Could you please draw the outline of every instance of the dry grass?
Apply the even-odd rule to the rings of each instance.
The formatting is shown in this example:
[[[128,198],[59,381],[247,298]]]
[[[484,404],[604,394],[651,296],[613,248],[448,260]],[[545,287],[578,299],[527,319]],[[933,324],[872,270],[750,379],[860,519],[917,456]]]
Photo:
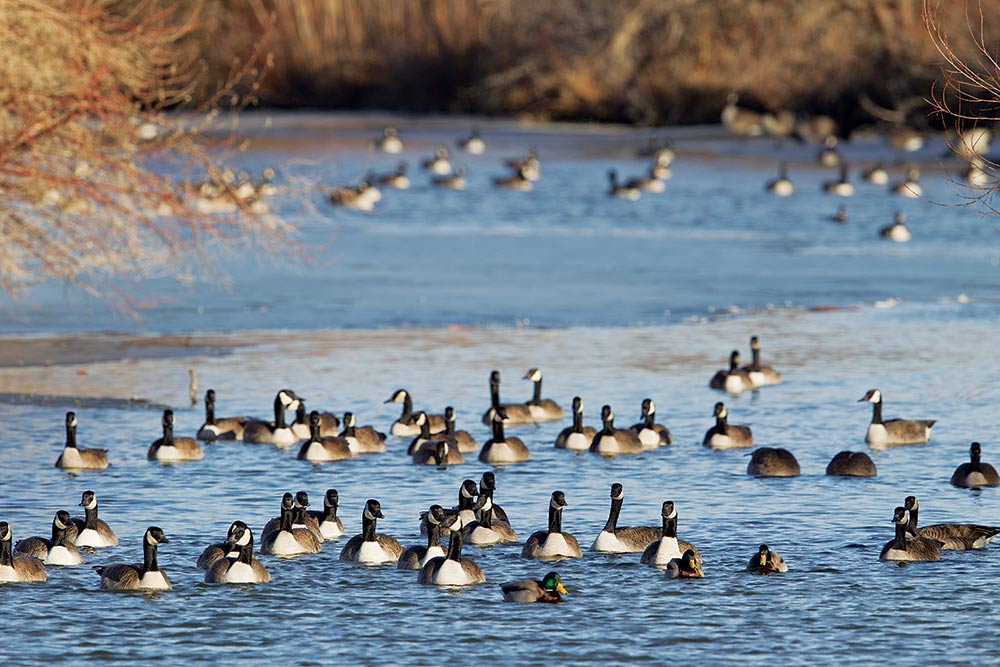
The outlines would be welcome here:
[[[209,239],[240,244],[284,236],[286,230],[280,220],[252,218],[244,210],[225,217],[200,214],[169,172],[179,176],[195,173],[222,182],[214,148],[198,138],[205,125],[217,120],[219,104],[243,103],[226,92],[249,72],[242,69],[225,78],[214,94],[203,94],[205,115],[166,116],[161,109],[190,103],[198,73],[200,44],[193,32],[201,23],[201,4],[189,3],[180,11],[166,3],[105,0],[0,0],[0,134],[0,283],[11,295],[32,284],[52,279],[75,283],[105,297],[115,296],[111,276],[144,277],[157,270],[183,277],[200,268]],[[142,130],[156,132],[152,139],[139,138]],[[248,45],[247,54],[253,67],[254,50]],[[128,300],[112,299],[127,309]]]

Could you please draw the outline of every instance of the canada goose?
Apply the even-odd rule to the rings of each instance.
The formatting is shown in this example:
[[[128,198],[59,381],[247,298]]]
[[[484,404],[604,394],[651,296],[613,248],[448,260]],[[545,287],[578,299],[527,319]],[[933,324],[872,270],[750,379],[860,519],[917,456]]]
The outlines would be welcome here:
[[[737,93],[731,91],[727,97],[727,102],[720,114],[721,123],[731,132],[742,138],[763,136],[764,128],[761,114],[750,109],[738,106],[739,97]]]
[[[482,496],[488,496],[492,503],[492,511],[494,520],[501,521],[510,525],[510,522],[506,512],[502,507],[494,502],[492,502],[496,488],[496,480],[494,472],[490,471],[483,471],[479,485],[479,494],[480,498],[477,504],[475,511],[477,519],[481,508],[484,504],[482,501]]]
[[[841,165],[841,157],[837,147],[838,142],[835,136],[831,135],[824,138],[824,148],[820,150],[817,156],[817,160],[820,165],[826,167],[836,167]]]
[[[770,192],[778,196],[785,197],[792,195],[794,192],[794,187],[788,176],[787,163],[783,162],[779,166],[779,170],[778,177],[767,182],[765,189]]]
[[[904,501],[904,505],[909,513],[909,518],[906,528],[908,535],[935,540],[941,544],[941,549],[948,550],[964,550],[985,548],[1000,532],[1000,528],[976,524],[935,524],[918,528],[918,521],[919,505],[915,496],[907,496]]]
[[[992,177],[987,168],[986,162],[981,158],[976,157],[971,160],[967,169],[963,171],[962,177],[966,184],[974,188],[985,188],[991,184]]]
[[[351,412],[344,412],[344,429],[339,436],[348,443],[351,451],[356,454],[361,453],[380,453],[386,451],[385,434],[380,432],[369,426],[357,426],[355,415]]]
[[[749,378],[755,388],[770,385],[780,384],[783,379],[782,374],[769,366],[766,366],[761,363],[761,345],[758,336],[752,336],[750,342],[752,357],[751,364],[744,366],[741,370],[746,371]]]
[[[251,584],[268,583],[271,579],[267,570],[253,554],[254,543],[252,530],[240,521],[242,529],[232,534],[233,539],[226,542],[222,549],[226,552],[226,556],[215,561],[207,570],[204,579],[205,583],[232,584]],[[235,558],[231,555],[234,551],[238,554]]]
[[[413,464],[428,465],[432,465],[442,467],[464,463],[464,457],[457,449],[453,449],[447,441],[443,440],[435,440],[423,443],[413,455],[412,460]]]
[[[562,601],[561,595],[567,594],[559,574],[555,572],[550,572],[541,580],[529,579],[507,582],[500,584],[504,600],[509,602],[530,603],[557,603]]]
[[[478,128],[473,128],[468,136],[457,141],[458,147],[468,153],[474,155],[480,155],[484,153],[486,148],[486,144],[479,132]]]
[[[909,198],[918,198],[922,196],[922,188],[919,182],[919,170],[915,167],[908,167],[905,179],[892,186],[891,191],[894,194]]]
[[[244,442],[255,444],[267,444],[288,445],[295,444],[300,439],[286,422],[285,415],[286,410],[296,410],[301,400],[294,392],[288,389],[282,389],[277,392],[273,405],[275,422],[255,420],[247,422],[244,429]]]
[[[581,397],[577,396],[572,399],[573,422],[571,426],[563,429],[557,437],[554,447],[579,451],[589,450],[591,444],[596,434],[596,429],[588,426],[584,427],[582,423],[583,404]]]
[[[652,165],[649,170],[647,177],[641,177],[629,179],[624,186],[625,188],[654,193],[663,193],[665,190],[665,183],[656,175],[657,165]]]
[[[351,538],[343,548],[340,554],[340,560],[357,562],[368,565],[385,564],[398,562],[403,550],[398,541],[388,535],[376,533],[377,519],[384,518],[379,501],[374,499],[369,499],[366,503],[362,519],[362,533]]]
[[[665,426],[655,423],[655,405],[651,399],[647,398],[642,401],[641,408],[641,421],[632,426],[631,430],[636,433],[644,448],[653,448],[664,445],[672,445],[674,441],[672,434]]]
[[[873,477],[877,475],[876,466],[868,454],[861,452],[842,451],[835,455],[826,468],[826,475],[856,477]]]
[[[886,543],[879,556],[880,561],[935,561],[941,559],[941,544],[938,540],[921,537],[907,538],[907,527],[906,508],[897,506],[894,511],[893,522],[895,526],[895,538]]]
[[[372,211],[381,195],[369,182],[363,181],[358,186],[342,186],[331,189],[328,193],[328,198],[331,204],[360,211]]]
[[[440,146],[436,149],[433,157],[423,160],[421,164],[424,169],[438,175],[449,175],[452,171],[452,165],[449,156],[449,152],[447,146]]]
[[[813,116],[806,116],[797,118],[796,125],[795,134],[804,141],[812,143],[817,143],[837,134],[838,129],[836,121],[832,117],[825,115],[815,115]]]
[[[564,413],[561,407],[554,401],[550,399],[544,399],[541,397],[542,387],[542,372],[536,368],[531,368],[525,374],[522,379],[529,380],[533,383],[533,398],[526,403],[532,419],[536,422],[557,420],[563,418]]]
[[[879,162],[863,172],[862,177],[868,182],[878,185],[886,185],[889,181],[889,175],[883,164]]]
[[[753,451],[747,467],[747,474],[759,477],[792,477],[801,475],[800,466],[793,454],[786,449],[782,448],[761,447]]]
[[[318,541],[324,541],[324,537],[321,532],[318,519],[309,509],[310,505],[307,491],[300,491],[295,494],[292,511],[292,527],[295,529],[305,528],[315,536]]]
[[[426,562],[433,558],[444,557],[445,552],[441,545],[441,527],[446,518],[443,508],[439,505],[431,505],[425,516],[427,527],[427,546],[415,545],[405,548],[397,563],[397,568],[405,570],[420,570]]]
[[[747,425],[728,425],[728,411],[724,403],[718,402],[713,409],[716,420],[716,424],[707,431],[703,441],[703,445],[716,449],[748,448],[753,446],[753,440],[751,430]]]
[[[431,444],[433,449],[433,443],[439,439],[440,433],[436,436],[431,434],[429,424],[429,420],[425,412],[419,411],[413,415],[413,421],[420,429],[419,434],[413,438],[407,450],[407,454],[412,456],[418,452],[424,444]]]
[[[551,496],[548,513],[548,529],[543,531],[537,531],[530,536],[523,547],[521,554],[522,558],[545,560],[565,558],[580,558],[582,554],[577,539],[571,534],[562,532],[561,527],[562,512],[567,505],[564,492],[560,491],[554,491]]]
[[[401,416],[391,425],[390,433],[395,436],[402,437],[419,435],[421,431],[420,426],[414,423],[412,398],[406,389],[398,389],[383,403],[401,403],[403,407]],[[438,433],[446,429],[444,416],[437,414],[428,414],[430,433]]]
[[[979,442],[973,442],[970,447],[970,461],[957,467],[951,479],[951,484],[958,487],[976,489],[983,487],[1000,485],[1000,476],[992,465],[981,462],[981,446]]]
[[[299,398],[298,404],[295,409],[296,413],[295,419],[290,427],[298,440],[304,440],[311,437],[311,422],[309,416],[312,413],[307,413],[304,399]],[[323,412],[318,412],[320,430],[319,434],[321,438],[334,437],[339,436],[340,420],[337,416],[330,412],[325,411]]]
[[[493,425],[495,408],[502,405],[505,409],[506,416],[502,422],[506,425],[516,425],[532,423],[536,421],[532,414],[531,409],[527,403],[501,403],[499,394],[500,374],[498,370],[492,370],[490,377],[490,386],[491,406],[483,415],[482,420],[485,425]]]
[[[540,162],[535,148],[531,146],[523,158],[507,159],[504,163],[512,169],[522,174],[524,178],[530,181],[538,181],[540,178]]]
[[[186,437],[174,437],[173,432],[174,417],[173,411],[168,409],[164,411],[162,419],[163,436],[152,443],[147,453],[147,460],[157,460],[163,462],[172,462],[202,460],[204,455],[199,443],[194,438]]]
[[[462,528],[463,539],[470,544],[477,546],[488,546],[508,542],[515,542],[519,539],[516,533],[505,520],[494,519],[494,506],[492,500],[492,490],[480,493],[475,509],[477,517],[475,521],[465,524]],[[483,489],[482,482],[479,488]]]
[[[48,565],[79,565],[84,562],[78,549],[66,536],[67,531],[73,524],[69,514],[64,510],[59,510],[53,520],[50,539],[35,536],[23,539],[17,542],[14,549],[15,553],[32,556],[41,560]]]
[[[904,243],[910,241],[912,237],[910,232],[905,225],[905,216],[898,211],[895,215],[894,224],[881,228],[879,232],[880,237],[899,243]]]
[[[84,448],[77,448],[76,435],[77,420],[74,412],[67,412],[65,421],[66,429],[66,441],[63,450],[55,462],[54,467],[73,470],[92,469],[107,469],[109,465],[106,449]]]
[[[608,193],[610,197],[615,197],[632,201],[637,201],[641,196],[641,190],[637,187],[627,184],[619,184],[617,171],[613,169],[608,171],[609,187]]]
[[[957,156],[962,159],[969,160],[980,158],[988,152],[994,131],[989,128],[981,125],[973,125],[960,129],[957,133],[957,141],[949,140],[949,145]]]
[[[822,187],[824,192],[843,197],[851,197],[854,193],[854,186],[848,181],[848,168],[846,164],[841,164],[838,179],[824,182]]]
[[[873,415],[867,431],[865,441],[873,448],[924,443],[928,442],[931,429],[936,420],[909,420],[897,419],[882,421],[882,395],[878,389],[870,389],[858,402],[869,402],[873,404]]]
[[[493,177],[493,183],[497,186],[515,190],[527,192],[533,189],[532,179],[529,179],[526,174],[525,169],[521,168],[516,170],[513,175],[506,177]]]
[[[840,224],[845,224],[848,220],[848,212],[847,207],[843,205],[839,207],[837,212],[829,217],[829,221]]]
[[[524,462],[531,459],[530,451],[520,438],[514,437],[506,437],[504,431],[504,421],[507,417],[507,409],[503,406],[499,406],[493,410],[492,438],[486,441],[479,453],[478,459],[484,463],[497,464]]]
[[[24,555],[14,556],[12,550],[12,531],[7,521],[0,521],[0,583],[29,582],[44,582],[47,578],[45,563],[40,559],[32,556]]]
[[[478,443],[467,430],[456,430],[455,425],[456,420],[453,406],[447,406],[444,411],[445,425],[445,430],[436,435],[437,438],[447,441],[453,448],[462,453],[469,453],[478,451],[479,447]]]
[[[662,164],[658,162],[654,162],[654,164],[650,166],[649,173],[650,177],[659,180],[661,183],[672,178],[672,168],[667,164]],[[658,192],[665,191],[665,184],[663,184],[662,189],[657,191]]]
[[[372,148],[388,154],[398,154],[402,152],[403,148],[403,143],[399,137],[395,127],[389,126],[384,128],[381,136],[372,141]]]
[[[672,559],[665,567],[665,575],[669,578],[673,579],[684,578],[703,578],[703,573],[698,555],[691,549],[685,551],[681,557]]]
[[[486,578],[480,567],[471,559],[462,557],[462,532],[453,530],[450,535],[449,548],[446,557],[439,556],[429,559],[420,569],[417,580],[419,584],[432,584],[442,586],[467,586],[485,582]]]
[[[380,185],[393,188],[399,190],[405,190],[410,188],[411,182],[407,175],[408,164],[404,161],[398,163],[395,173],[385,174],[377,178],[377,183]]]
[[[354,454],[347,440],[339,436],[331,437],[321,437],[321,415],[316,411],[312,411],[309,416],[311,432],[308,440],[302,444],[296,459],[314,462],[327,462],[338,461],[353,458]]]
[[[247,421],[247,417],[229,417],[219,418],[215,417],[215,389],[208,389],[204,397],[206,417],[204,424],[200,427],[196,435],[197,439],[206,441],[223,440],[242,440],[244,427]]]
[[[611,504],[608,521],[591,546],[592,551],[611,553],[632,553],[644,551],[646,547],[657,540],[661,535],[661,528],[654,526],[630,527],[618,527],[617,523],[623,503],[624,493],[622,484],[616,482],[611,485]]]
[[[166,574],[158,568],[157,559],[157,545],[170,542],[159,527],[151,526],[145,531],[143,542],[143,563],[134,565],[118,564],[103,566],[95,566],[94,570],[101,576],[101,587],[107,590],[121,591],[126,590],[171,590],[171,584]]]
[[[669,166],[674,162],[676,155],[672,142],[668,140],[662,140],[658,141],[651,139],[645,147],[641,148],[636,151],[636,157],[651,159],[654,163]]]
[[[477,486],[475,480],[467,479],[462,482],[459,491],[458,504],[450,510],[444,511],[448,520],[442,525],[441,532],[442,536],[449,535],[451,530],[459,530],[464,526],[476,520],[475,509],[475,499],[477,495]],[[426,513],[422,513],[420,532],[425,535],[427,531]]]
[[[609,405],[603,405],[602,410],[602,416],[603,428],[595,434],[590,447],[591,452],[607,456],[622,454],[635,454],[643,452],[644,448],[637,434],[629,429],[616,429],[613,424],[614,416],[613,411]]]
[[[680,558],[685,551],[689,550],[695,553],[698,562],[700,557],[695,546],[677,539],[677,529],[678,517],[675,504],[671,501],[665,501],[661,509],[662,527],[657,538],[648,544],[644,550],[640,560],[641,563],[658,567],[667,567],[672,559]]]
[[[749,572],[760,574],[779,573],[783,573],[788,571],[788,566],[777,552],[770,550],[766,544],[761,544],[757,553],[750,558],[747,568]]]
[[[244,534],[249,529],[247,525],[241,521],[234,521],[228,529],[226,540],[220,543],[212,544],[205,548],[199,557],[197,563],[197,568],[208,570],[218,561],[230,557],[236,559],[239,554],[239,548],[236,544]]]
[[[72,518],[73,524],[67,531],[67,539],[72,540],[77,547],[85,547],[100,548],[117,546],[119,542],[117,536],[107,523],[98,517],[98,502],[95,494],[91,489],[83,492],[80,506],[84,508],[86,515],[82,518]]]
[[[285,493],[282,500],[280,521],[277,529],[269,531],[266,525],[262,535],[260,553],[281,556],[289,556],[316,553],[320,553],[322,548],[320,541],[313,532],[306,528],[293,528],[293,519],[295,510],[293,496],[289,493]]]
[[[339,504],[339,492],[335,489],[328,489],[324,496],[324,508],[322,511],[310,510],[306,513],[311,517],[317,521],[319,530],[321,535],[324,540],[334,540],[344,535],[343,524],[337,515],[337,511]]]
[[[730,357],[729,370],[718,370],[710,381],[709,386],[714,389],[722,390],[734,395],[746,391],[754,389],[753,383],[750,379],[748,372],[740,368],[740,356],[738,350],[732,350]]]
[[[450,175],[438,176],[433,177],[431,181],[432,185],[438,187],[456,190],[466,190],[468,183],[464,176],[465,172],[465,165],[458,165],[455,169],[454,173]]]
[[[886,141],[889,146],[896,151],[903,152],[914,152],[920,150],[925,145],[925,138],[923,134],[911,128],[899,124],[891,126],[886,132],[885,137]]]

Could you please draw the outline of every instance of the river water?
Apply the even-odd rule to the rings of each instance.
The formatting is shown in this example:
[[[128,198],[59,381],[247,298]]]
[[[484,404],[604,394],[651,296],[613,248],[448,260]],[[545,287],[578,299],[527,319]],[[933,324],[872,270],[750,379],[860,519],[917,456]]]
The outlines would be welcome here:
[[[141,397],[176,407],[178,433],[193,434],[203,415],[187,402],[187,368],[219,395],[218,413],[268,416],[275,389],[291,386],[316,409],[346,410],[387,431],[398,410],[382,402],[399,386],[410,390],[419,409],[455,405],[459,425],[484,442],[489,370],[502,371],[504,400],[528,399],[527,368],[543,368],[545,393],[567,409],[574,394],[583,397],[588,424],[608,402],[623,426],[637,421],[641,399],[651,396],[678,444],[642,455],[608,460],[553,449],[562,422],[510,429],[532,448],[532,461],[499,470],[497,497],[522,539],[545,526],[548,497],[555,488],[567,492],[564,528],[588,547],[606,520],[611,482],[626,486],[622,525],[656,525],[662,500],[677,502],[680,536],[698,545],[704,559],[704,580],[673,582],[632,555],[609,557],[591,552],[554,566],[520,559],[520,545],[464,549],[485,571],[489,583],[456,592],[420,586],[412,573],[340,563],[337,543],[325,543],[323,554],[287,560],[263,556],[274,581],[259,587],[206,586],[193,562],[237,518],[258,530],[277,511],[283,491],[307,490],[317,508],[326,488],[337,487],[347,533],[358,533],[365,498],[379,498],[386,517],[378,526],[405,545],[421,543],[416,517],[432,503],[454,504],[460,483],[488,469],[474,460],[445,470],[411,465],[402,439],[390,438],[388,453],[317,467],[295,460],[292,450],[230,443],[206,446],[206,460],[168,467],[145,461],[146,447],[159,435],[159,412],[100,405],[78,409],[80,443],[110,449],[111,469],[74,476],[53,468],[62,437],[64,406],[0,404],[2,515],[18,537],[46,535],[55,509],[76,510],[82,490],[94,489],[122,545],[85,556],[82,568],[52,568],[44,585],[0,585],[5,637],[0,656],[14,662],[103,663],[128,659],[173,663],[428,664],[449,660],[522,664],[661,664],[668,660],[745,664],[869,664],[877,662],[965,664],[980,657],[972,637],[1000,621],[987,596],[1000,568],[992,550],[947,553],[940,562],[901,567],[877,562],[880,549],[892,536],[892,509],[911,493],[922,500],[921,522],[1000,523],[996,492],[954,489],[947,482],[975,439],[983,443],[985,461],[997,461],[995,408],[1000,398],[995,366],[1000,250],[995,222],[956,204],[963,195],[939,167],[940,139],[920,153],[926,199],[906,200],[858,180],[856,196],[842,200],[819,192],[831,173],[813,165],[814,148],[728,141],[714,127],[669,131],[680,153],[666,192],[629,203],[606,196],[607,168],[638,176],[645,163],[633,156],[648,134],[606,127],[528,126],[499,121],[480,124],[489,147],[485,156],[464,158],[471,183],[467,192],[439,191],[413,166],[411,191],[389,192],[372,214],[327,209],[319,192],[296,192],[275,202],[298,223],[311,260],[289,251],[266,258],[219,256],[229,283],[191,288],[154,275],[135,287],[163,300],[134,321],[70,289],[43,287],[2,308],[1,332],[32,337],[110,331],[214,335],[224,353],[94,363],[8,371],[6,377],[74,392],[85,383],[115,397]],[[240,160],[257,171],[266,164],[332,184],[393,167],[396,159],[367,151],[382,116],[287,115],[244,124],[266,140]],[[862,450],[871,406],[855,402],[873,386],[883,390],[886,417],[937,418],[930,444],[873,452],[878,478],[858,480],[825,477],[826,462],[842,449]],[[757,444],[788,447],[803,466],[798,479],[748,478],[745,451],[713,452],[700,446],[716,400],[728,403],[732,423],[751,424]],[[175,590],[151,596],[103,593],[91,565],[140,560],[142,531],[158,524],[172,541],[159,552]],[[753,334],[761,336],[766,361],[785,373],[785,383],[733,398],[708,389],[708,379]],[[411,164],[470,129],[465,120],[402,118],[398,123]],[[570,593],[562,606],[502,604],[498,582],[541,575],[558,569]],[[532,193],[507,192],[489,185],[501,158],[514,156],[537,145],[544,175]],[[742,571],[762,541],[783,554],[790,572],[757,578]],[[789,160],[797,194],[782,200],[762,191],[779,158]],[[868,139],[843,148],[853,164],[896,159],[880,142]],[[905,211],[914,241],[900,246],[877,238],[896,210]],[[826,221],[842,202],[850,209],[846,226]]]

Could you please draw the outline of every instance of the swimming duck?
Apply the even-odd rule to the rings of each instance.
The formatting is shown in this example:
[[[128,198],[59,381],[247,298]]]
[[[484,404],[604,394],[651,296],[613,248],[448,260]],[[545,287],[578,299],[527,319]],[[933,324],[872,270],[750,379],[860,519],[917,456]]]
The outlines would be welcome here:
[[[686,551],[692,551],[700,563],[700,556],[696,548],[691,543],[677,539],[677,532],[678,516],[675,504],[671,501],[664,501],[661,510],[662,526],[659,537],[647,545],[640,559],[641,563],[662,568],[669,566],[671,560],[681,558]]]
[[[17,542],[14,548],[15,553],[33,557],[43,561],[46,565],[62,565],[69,566],[82,564],[83,560],[79,550],[66,536],[67,531],[73,524],[69,514],[64,510],[59,510],[56,514],[53,521],[50,539],[36,536],[26,538]]]
[[[973,442],[970,447],[970,461],[957,467],[951,479],[951,484],[958,487],[976,489],[989,486],[1000,486],[1000,476],[992,465],[981,461],[981,446],[979,442]]]
[[[759,574],[780,573],[788,572],[788,566],[777,552],[771,551],[766,544],[761,544],[757,553],[749,559],[747,571]]]
[[[729,370],[719,370],[712,378],[709,384],[710,388],[722,390],[735,395],[745,391],[755,389],[747,371],[740,368],[740,356],[738,350],[732,350],[730,357]]]
[[[826,468],[826,474],[833,476],[864,477],[873,477],[877,475],[876,466],[868,454],[861,452],[842,451],[835,455]]]
[[[339,437],[346,441],[354,454],[365,453],[380,453],[386,451],[385,434],[377,431],[372,426],[357,426],[355,415],[351,412],[344,412],[344,428]]]
[[[748,448],[753,446],[753,440],[751,430],[747,425],[728,425],[728,411],[725,405],[720,402],[715,404],[714,413],[717,423],[707,431],[703,441],[703,445],[716,449]]]
[[[506,542],[515,542],[519,539],[516,533],[505,520],[494,519],[494,506],[492,500],[492,490],[485,493],[481,492],[475,508],[477,519],[472,522],[465,524],[462,528],[463,539],[470,544],[477,546],[488,546]],[[483,489],[482,483],[479,488]]]
[[[236,559],[239,555],[239,547],[235,545],[249,528],[246,524],[241,521],[234,521],[230,526],[227,532],[227,537],[223,542],[210,545],[204,549],[197,562],[197,568],[208,570],[217,562],[228,557]]]
[[[494,177],[492,182],[497,186],[515,190],[527,192],[533,189],[532,179],[528,178],[524,169],[515,170],[514,174],[508,177]]]
[[[504,404],[500,402],[499,388],[500,384],[500,372],[493,369],[490,376],[490,388],[491,406],[483,415],[482,420],[485,425],[492,425],[496,408],[501,405],[504,407],[506,416],[502,422],[506,425],[515,425],[533,423],[535,420],[527,403],[510,403]]]
[[[655,423],[655,405],[651,399],[647,398],[642,401],[641,408],[641,421],[632,426],[631,430],[636,433],[644,448],[653,448],[664,445],[672,445],[674,441],[672,434],[665,426]]]
[[[935,540],[941,544],[941,549],[948,550],[964,550],[985,548],[1000,532],[1000,528],[976,524],[935,524],[918,528],[918,520],[919,506],[915,496],[907,496],[904,501],[904,505],[909,513],[909,518],[906,528],[908,535]]]
[[[134,565],[118,564],[93,567],[101,579],[101,587],[107,590],[171,590],[171,584],[166,574],[158,568],[157,557],[157,549],[158,545],[170,542],[159,527],[151,526],[145,532],[143,540],[143,563]]]
[[[905,179],[897,183],[891,188],[891,193],[909,198],[918,198],[922,196],[922,188],[919,182],[919,170],[915,167],[908,167]]]
[[[447,555],[441,545],[441,534],[442,522],[446,521],[446,514],[440,505],[430,505],[429,511],[425,515],[425,520],[427,524],[427,546],[417,545],[410,546],[405,549],[397,562],[397,568],[405,570],[420,570],[426,562],[433,558],[442,557]]]
[[[462,557],[462,535],[460,531],[451,531],[448,552],[446,557],[439,556],[430,559],[420,569],[417,580],[419,584],[432,584],[442,586],[467,586],[485,582],[486,578],[480,567],[471,559]]]
[[[580,558],[582,554],[578,542],[574,536],[561,530],[561,524],[562,512],[567,505],[564,492],[560,491],[554,491],[549,502],[548,519],[548,529],[543,531],[537,531],[530,536],[523,547],[521,554],[522,558],[544,560],[567,558]]]
[[[609,187],[608,195],[610,196],[633,201],[637,201],[641,196],[641,190],[637,187],[631,186],[628,184],[619,184],[617,171],[613,169],[608,171]]]
[[[24,555],[14,556],[12,550],[12,531],[7,521],[0,521],[0,583],[9,583],[20,582],[25,583],[44,582],[48,578],[43,560],[32,556]]]
[[[791,477],[798,476],[802,473],[799,464],[792,453],[786,449],[782,448],[761,447],[753,451],[747,467],[747,474],[759,477]]]
[[[206,417],[204,424],[200,427],[196,435],[197,439],[206,441],[223,440],[242,440],[244,427],[247,421],[247,417],[215,417],[215,401],[216,395],[214,389],[208,389],[204,397]]]
[[[189,437],[174,437],[173,433],[174,417],[173,411],[168,409],[164,411],[162,419],[163,436],[152,443],[147,453],[147,459],[170,463],[174,462],[200,460],[204,459],[204,454],[197,440]]]
[[[635,454],[643,452],[644,448],[637,434],[629,429],[616,429],[613,424],[614,416],[613,411],[609,405],[603,405],[602,410],[603,429],[596,433],[590,447],[590,451],[605,456],[612,456],[622,454]]]
[[[752,354],[752,359],[751,364],[744,366],[741,370],[746,372],[754,388],[770,385],[780,384],[783,379],[782,374],[769,366],[766,366],[761,363],[761,345],[758,336],[751,336],[750,343]]]
[[[452,171],[452,165],[449,156],[449,152],[447,146],[441,146],[437,148],[433,157],[426,159],[421,163],[424,169],[438,175],[449,175]]]
[[[882,421],[882,395],[878,389],[870,389],[858,402],[869,402],[873,404],[873,415],[867,431],[865,441],[873,448],[914,444],[922,444],[928,442],[931,429],[937,420],[910,420],[896,419]]]
[[[893,520],[895,528],[895,538],[884,545],[879,557],[880,561],[899,561],[903,562],[924,561],[935,561],[941,559],[941,541],[924,537],[907,538],[907,527],[906,508],[897,506],[894,511]]]
[[[381,136],[372,141],[372,147],[377,150],[390,154],[398,154],[402,152],[403,148],[403,143],[399,137],[395,127],[389,126],[384,128]]]
[[[501,464],[522,462],[530,460],[531,456],[530,451],[520,438],[504,436],[504,422],[508,414],[505,406],[499,406],[493,410],[492,438],[486,441],[479,453],[478,459],[484,463]]]
[[[266,525],[262,535],[260,553],[281,556],[291,556],[305,554],[320,553],[322,549],[321,540],[311,531],[307,528],[298,528],[294,527],[295,502],[291,493],[285,493],[282,500],[280,521],[276,530],[268,531]]]
[[[840,166],[839,177],[837,180],[827,181],[823,183],[823,189],[826,193],[848,198],[854,194],[854,186],[848,181],[848,169],[847,165],[843,164]]]
[[[458,140],[457,144],[459,148],[472,155],[480,155],[484,153],[487,145],[481,136],[478,128],[473,128],[468,137]]]
[[[912,237],[911,233],[905,225],[905,217],[902,213],[896,212],[894,222],[892,225],[881,228],[879,232],[880,237],[899,243],[904,243],[909,241]]]
[[[351,538],[343,548],[340,554],[340,560],[357,562],[368,565],[389,564],[397,562],[404,551],[398,541],[387,535],[376,533],[377,519],[384,518],[379,501],[374,499],[369,499],[366,503],[362,519],[362,533]]]
[[[330,437],[321,437],[320,414],[316,411],[312,411],[309,416],[311,432],[308,440],[302,444],[297,455],[298,460],[306,460],[314,463],[338,461],[353,458],[354,454],[348,441],[340,436]]]
[[[321,511],[309,510],[307,514],[311,517],[316,520],[321,535],[324,540],[334,540],[344,535],[344,531],[342,523],[337,515],[337,511],[339,504],[339,495],[337,490],[331,488],[326,491],[324,497],[324,509]]]
[[[412,398],[406,389],[398,389],[383,403],[401,403],[403,407],[401,416],[391,425],[390,433],[395,436],[402,437],[420,435],[421,427],[414,422]],[[429,429],[432,434],[444,431],[446,427],[445,419],[443,415],[426,413],[429,421]]]
[[[817,156],[817,160],[820,165],[826,167],[838,167],[841,163],[841,157],[837,148],[838,142],[836,136],[830,135],[824,139],[824,148],[820,150]]]
[[[458,165],[455,169],[454,173],[450,175],[438,176],[433,177],[431,181],[433,186],[461,191],[466,189],[468,184],[464,176],[465,172],[465,165]]]
[[[689,549],[679,558],[672,559],[666,566],[665,570],[665,574],[668,578],[675,579],[681,578],[685,579],[690,578],[703,578],[703,573],[698,555],[694,551]]]
[[[119,542],[117,536],[107,523],[98,517],[98,504],[96,495],[91,489],[83,492],[80,505],[85,511],[85,516],[72,518],[73,524],[67,531],[67,539],[71,539],[77,547],[83,547],[100,548],[117,546]]]
[[[557,603],[562,601],[561,595],[567,594],[559,574],[555,572],[550,572],[541,580],[529,579],[507,582],[500,584],[504,600],[509,602],[530,603]]]
[[[65,421],[66,431],[66,441],[63,450],[55,462],[54,467],[73,470],[94,469],[106,469],[109,465],[106,449],[86,448],[77,447],[76,433],[77,421],[75,412],[67,412]]]
[[[608,521],[593,543],[591,549],[595,551],[609,553],[629,553],[642,552],[652,543],[659,539],[662,533],[660,528],[655,526],[627,527],[618,528],[617,523],[623,503],[624,493],[622,484],[616,482],[611,485],[611,504]]]
[[[407,175],[408,164],[404,161],[399,162],[395,171],[389,174],[385,174],[377,178],[377,183],[380,185],[393,188],[399,190],[405,190],[410,188],[411,182]]]
[[[883,164],[879,162],[863,172],[863,178],[868,182],[879,185],[886,185],[889,181],[889,175]]]
[[[277,392],[273,404],[275,421],[271,422],[252,420],[245,424],[243,442],[255,444],[264,444],[289,445],[297,443],[300,439],[295,433],[293,428],[287,424],[285,416],[286,409],[297,410],[302,399],[289,389],[282,389]]]
[[[767,182],[765,189],[770,192],[778,196],[784,197],[791,196],[794,192],[794,187],[788,176],[787,163],[783,162],[779,165],[778,177]]]
[[[544,399],[541,397],[542,387],[542,372],[536,368],[531,368],[525,374],[522,379],[529,380],[533,383],[533,397],[526,404],[533,421],[537,422],[558,420],[563,418],[564,413],[561,407],[554,401],[550,399]]]
[[[233,534],[233,539],[226,542],[222,549],[226,552],[226,556],[215,561],[207,570],[204,579],[205,583],[232,584],[251,584],[268,583],[271,579],[267,570],[253,554],[254,543],[252,531],[241,522],[243,529]],[[234,557],[230,554],[234,552],[238,554]]]
[[[587,451],[596,434],[596,429],[588,426],[584,427],[582,423],[583,404],[581,397],[577,396],[572,399],[573,424],[562,430],[555,441],[555,448],[568,449],[576,451]]]

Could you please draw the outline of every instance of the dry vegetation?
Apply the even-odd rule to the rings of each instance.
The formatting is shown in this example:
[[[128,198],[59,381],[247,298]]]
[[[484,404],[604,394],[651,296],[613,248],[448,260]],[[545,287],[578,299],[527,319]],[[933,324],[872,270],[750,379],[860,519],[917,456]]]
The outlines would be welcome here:
[[[207,240],[247,243],[285,235],[281,221],[246,215],[243,210],[227,216],[201,214],[176,183],[186,174],[222,181],[215,148],[199,139],[200,131],[217,116],[219,103],[241,105],[226,91],[246,77],[246,69],[226,75],[213,95],[202,89],[204,115],[167,115],[162,109],[190,104],[199,61],[201,41],[194,32],[201,24],[201,4],[188,2],[181,11],[168,3],[104,0],[0,0],[0,225],[0,283],[11,295],[36,282],[56,279],[78,284],[105,297],[115,297],[110,276],[142,277],[163,269],[180,278],[201,267]],[[258,55],[248,44],[245,63],[251,69]],[[114,300],[127,309],[128,300]]]

